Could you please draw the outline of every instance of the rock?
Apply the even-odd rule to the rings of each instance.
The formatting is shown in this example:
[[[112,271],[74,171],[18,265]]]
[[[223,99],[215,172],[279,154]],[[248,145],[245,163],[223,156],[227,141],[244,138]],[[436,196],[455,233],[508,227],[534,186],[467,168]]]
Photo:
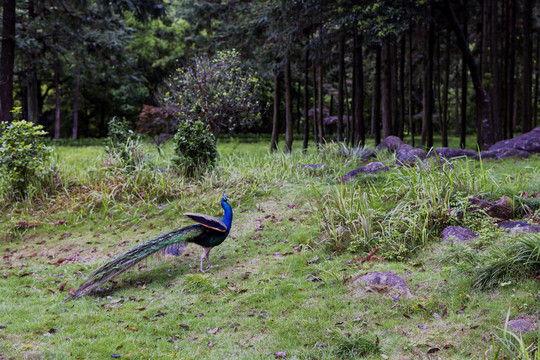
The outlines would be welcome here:
[[[449,226],[443,230],[442,235],[442,241],[454,243],[454,242],[458,243],[471,241],[478,238],[477,234],[471,230],[466,228],[455,226]]]
[[[498,224],[498,229],[504,229],[510,234],[514,235],[526,232],[536,233],[540,233],[540,226],[530,224],[524,221],[506,221]]]
[[[436,158],[438,157],[431,157],[426,159],[421,162],[417,162],[417,166],[421,164],[425,169],[430,170],[437,168],[441,168],[444,164],[448,164],[449,168],[453,168],[453,165],[443,158],[442,157]]]
[[[407,144],[401,144],[396,151],[397,157],[397,162],[404,165],[413,165],[419,160],[424,160],[427,156],[425,152],[421,149],[415,148]]]
[[[377,145],[377,149],[382,150],[380,149],[385,149],[389,151],[396,151],[400,145],[404,144],[403,140],[396,136],[387,136],[382,142]]]
[[[452,159],[460,157],[468,157],[472,158],[478,155],[477,152],[471,150],[463,149],[458,149],[446,147],[440,147],[438,148],[437,148],[433,151],[429,153],[429,156],[435,156],[435,153],[440,157],[448,159]]]
[[[506,196],[503,196],[501,199],[493,202],[491,202],[473,197],[469,198],[468,203],[469,201],[468,210],[482,209],[486,211],[489,216],[506,220],[511,219],[514,215],[514,206],[512,200]]]
[[[362,290],[365,292],[380,292],[387,293],[391,296],[395,295],[413,297],[405,280],[401,277],[391,272],[373,272],[361,276],[354,281],[352,285],[366,285]]]
[[[518,318],[512,319],[508,321],[508,327],[514,332],[519,334],[524,333],[535,331],[538,329],[537,324],[531,319],[527,317],[522,317]]]
[[[376,173],[380,171],[389,171],[389,168],[382,163],[380,162],[373,162],[364,166],[351,171],[344,175],[341,182],[345,182],[357,176],[361,173],[371,174]]]
[[[493,159],[497,160],[510,157],[527,158],[529,157],[530,153],[526,151],[522,150],[506,148],[501,149],[497,149],[484,151],[477,155],[473,157],[478,160],[481,156],[482,159]]]
[[[530,153],[540,153],[540,127],[536,127],[536,128],[529,132],[513,138],[511,139],[503,140],[496,143],[489,148],[489,150],[508,149],[513,149],[526,151]]]
[[[361,148],[352,148],[348,150],[348,156],[359,158],[361,161],[365,162],[372,158],[376,158],[377,156],[377,152],[373,150]]]

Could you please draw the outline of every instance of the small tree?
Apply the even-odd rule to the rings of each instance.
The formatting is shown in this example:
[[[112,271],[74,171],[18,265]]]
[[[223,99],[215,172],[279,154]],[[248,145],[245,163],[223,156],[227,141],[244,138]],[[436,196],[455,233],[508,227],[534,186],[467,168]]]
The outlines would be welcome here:
[[[258,84],[258,79],[242,68],[239,53],[235,50],[218,52],[214,58],[198,57],[192,65],[177,69],[166,82],[167,91],[161,100],[166,107],[176,109],[179,121],[200,121],[209,128],[216,140],[223,130],[229,131],[252,122],[260,118],[259,105],[255,95]]]
[[[51,149],[44,144],[42,137],[48,133],[43,130],[43,126],[22,120],[10,123],[4,122],[0,123],[0,129],[2,133],[0,147],[0,172],[16,197],[25,196],[30,185],[42,178],[49,166],[50,160]]]

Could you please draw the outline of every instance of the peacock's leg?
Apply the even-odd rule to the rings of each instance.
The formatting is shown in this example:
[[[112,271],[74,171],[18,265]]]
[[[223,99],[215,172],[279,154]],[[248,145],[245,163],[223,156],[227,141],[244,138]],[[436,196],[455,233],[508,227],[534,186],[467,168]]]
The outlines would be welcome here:
[[[201,259],[200,266],[199,270],[202,272],[206,272],[206,270],[203,270],[203,262],[205,258],[207,262],[207,269],[214,268],[212,267],[216,267],[219,265],[210,265],[209,258],[209,254],[212,248],[213,247],[205,247],[201,255]]]
[[[204,249],[203,247],[203,251],[201,255],[200,268],[198,269],[202,272],[204,272],[207,270],[203,270],[203,262],[205,258],[207,261],[208,268],[210,268],[209,260],[209,256],[210,250],[213,248],[209,247],[205,247]]]

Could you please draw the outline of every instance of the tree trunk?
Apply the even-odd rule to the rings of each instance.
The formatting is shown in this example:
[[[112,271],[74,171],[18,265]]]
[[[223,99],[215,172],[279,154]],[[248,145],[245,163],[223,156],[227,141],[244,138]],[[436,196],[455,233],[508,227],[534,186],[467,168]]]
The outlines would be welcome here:
[[[399,69],[399,93],[398,100],[399,98],[398,117],[398,123],[397,134],[402,140],[404,137],[405,107],[405,60],[406,40],[406,36],[402,35],[400,43],[401,44],[400,48]]]
[[[291,77],[291,68],[289,59],[287,58],[284,65],[285,81],[285,120],[286,124],[285,135],[285,152],[292,152],[293,136],[293,127],[292,104],[292,100]]]
[[[499,40],[498,17],[498,0],[491,0],[490,17],[491,24],[490,55],[491,59],[490,60],[492,79],[492,84],[493,84],[491,96],[492,112],[491,111],[492,117],[493,134],[495,142],[503,139],[503,135],[501,119],[502,100],[501,93],[500,71],[499,60],[499,48],[498,44]]]
[[[342,141],[343,126],[344,104],[344,90],[345,68],[345,40],[344,31],[341,31],[340,35],[339,44],[339,58],[338,81],[338,108],[337,131],[337,141],[340,142]]]
[[[477,97],[480,109],[480,121],[481,141],[480,146],[484,149],[488,148],[494,143],[491,122],[491,113],[489,96],[482,84],[478,67],[470,50],[468,42],[458,21],[449,0],[445,0],[446,11],[442,11],[448,19],[453,31],[457,38],[457,43],[459,48],[463,55],[469,69]]]
[[[319,109],[317,118],[318,120],[318,127],[319,141],[322,145],[325,141],[325,135],[323,119],[323,107],[324,103],[323,84],[323,69],[322,64],[318,64],[318,73],[319,77],[318,84],[318,103]]]
[[[428,149],[433,148],[433,113],[434,109],[433,90],[433,61],[434,53],[435,31],[433,21],[431,20],[428,26],[427,61],[424,77],[424,98],[423,121],[424,125],[423,127],[425,134],[423,134],[424,143]]]
[[[272,134],[270,148],[271,151],[276,151],[278,146],[280,125],[279,120],[279,104],[280,100],[279,81],[279,71],[276,67],[274,70],[274,86],[273,95],[274,99],[273,106],[273,119]]]
[[[37,56],[33,50],[30,50],[29,59],[30,57],[30,65],[26,73],[26,92],[25,103],[27,112],[26,119],[33,123],[38,124],[40,116],[40,106],[39,102],[40,90],[40,84],[37,77],[37,72],[35,64]],[[36,17],[35,4],[34,0],[28,0],[28,16],[31,22],[35,21]],[[35,31],[28,30],[31,37],[37,36],[36,35]]]
[[[415,147],[415,128],[413,118],[413,98],[412,89],[413,67],[412,61],[413,42],[413,38],[412,19],[409,24],[409,38],[408,61],[408,73],[409,71],[408,78],[408,114],[409,130],[411,138],[411,146]]]
[[[305,152],[308,148],[309,138],[309,118],[308,114],[309,108],[309,51],[307,50],[305,51],[304,68],[304,80],[303,103],[304,133],[303,148]]]
[[[11,111],[13,107],[13,87],[14,65],[15,58],[16,12],[16,0],[3,0],[2,31],[0,62],[0,122],[10,122],[12,119]]]
[[[391,61],[392,63],[390,45],[387,40],[382,47],[381,80],[381,84],[382,92],[381,90],[382,114],[382,134],[383,139],[394,134],[393,130],[392,107],[392,86],[393,80],[391,68]]]
[[[524,0],[523,41],[523,79],[522,102],[522,133],[529,132],[532,128],[531,115],[531,104],[532,96],[531,98],[532,80],[532,43],[531,39],[532,29],[532,13],[533,5],[532,7],[533,0]]]
[[[505,84],[505,138],[513,138],[513,122],[515,89],[515,43],[516,5],[514,0],[510,0],[508,4],[508,9],[506,13],[508,27],[506,31],[506,57],[505,55],[506,64],[505,75],[506,73]]]
[[[318,127],[319,129],[318,119],[317,96],[317,88],[318,90],[317,83],[316,68],[317,68],[313,62],[312,65],[312,77],[313,83],[312,87],[313,95],[312,93],[313,101],[312,115],[313,117],[313,125],[314,139],[316,144],[320,144],[319,136],[319,132]]]
[[[465,53],[462,56],[462,76],[461,80],[462,88],[461,96],[462,94],[461,109],[461,117],[460,140],[460,148],[465,149],[466,147],[466,139],[467,117],[468,91],[468,78],[467,74],[468,72],[467,67],[467,63]],[[468,17],[465,11],[464,15],[464,19],[463,32],[465,38],[467,38],[468,30]]]
[[[380,116],[381,108],[381,54],[381,47],[379,44],[376,49],[376,66],[375,81],[373,101],[373,109],[372,113],[373,121],[373,129],[375,140],[375,144],[378,145],[381,141],[380,124],[381,120]]]
[[[79,113],[79,104],[80,82],[80,65],[81,64],[77,63],[76,68],[76,74],[74,94],[73,118],[72,139],[76,140],[78,138],[79,116],[78,111]]]
[[[450,57],[451,53],[450,50],[451,46],[450,41],[450,33],[447,32],[446,50],[445,59],[445,70],[444,87],[442,105],[441,129],[442,143],[442,147],[448,147],[448,120],[449,108],[448,99],[449,92],[450,64]]]
[[[54,75],[55,98],[55,115],[54,138],[59,140],[60,136],[60,91],[59,86],[60,88],[59,79],[59,69],[57,61],[54,61],[53,65]]]
[[[362,35],[358,33],[357,29],[355,29],[354,38],[354,51],[353,55],[354,59],[353,76],[353,122],[354,134],[351,134],[351,141],[353,136],[354,136],[354,146],[358,146],[360,144],[365,145],[365,131],[363,114],[364,112],[364,92],[363,69],[363,42]]]

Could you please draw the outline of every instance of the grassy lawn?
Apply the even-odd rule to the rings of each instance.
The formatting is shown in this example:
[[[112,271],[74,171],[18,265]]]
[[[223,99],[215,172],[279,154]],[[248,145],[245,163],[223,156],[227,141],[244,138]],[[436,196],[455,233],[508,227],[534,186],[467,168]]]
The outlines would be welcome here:
[[[515,243],[519,239],[499,232],[493,218],[465,211],[469,195],[495,201],[505,195],[513,199],[519,219],[528,213],[530,222],[539,222],[540,157],[486,161],[458,160],[435,171],[395,167],[393,155],[381,153],[378,159],[392,167],[390,172],[361,176],[344,185],[339,178],[362,164],[357,159],[342,157],[336,144],[303,152],[269,154],[267,142],[242,143],[234,140],[219,143],[219,167],[198,180],[185,179],[166,169],[172,148],[165,146],[165,158],[160,158],[152,145],[145,146],[152,165],[127,173],[109,166],[101,146],[74,147],[58,146],[55,150],[58,173],[56,193],[25,202],[3,204],[0,220],[0,351],[0,359],[273,359],[277,358],[296,359],[492,359],[503,358],[502,330],[508,311],[511,317],[527,316],[539,322],[540,282],[530,273],[518,269],[487,290],[475,286],[475,279],[485,265],[496,260],[495,251]],[[106,284],[98,293],[69,301],[68,288],[76,289],[97,266],[141,242],[190,223],[183,212],[199,212],[221,217],[220,196],[226,190],[235,215],[230,237],[211,253],[211,262],[219,266],[202,275],[197,270],[201,248],[191,244],[180,258],[157,256]],[[364,273],[391,271],[407,280],[412,296],[399,298],[389,296],[384,289],[367,289],[352,282]],[[479,233],[479,239],[465,245],[441,243],[441,231],[448,225],[466,226]],[[382,261],[358,261],[375,247]],[[535,346],[538,333],[523,334],[524,346]],[[324,169],[304,170],[300,165],[325,164]]]

